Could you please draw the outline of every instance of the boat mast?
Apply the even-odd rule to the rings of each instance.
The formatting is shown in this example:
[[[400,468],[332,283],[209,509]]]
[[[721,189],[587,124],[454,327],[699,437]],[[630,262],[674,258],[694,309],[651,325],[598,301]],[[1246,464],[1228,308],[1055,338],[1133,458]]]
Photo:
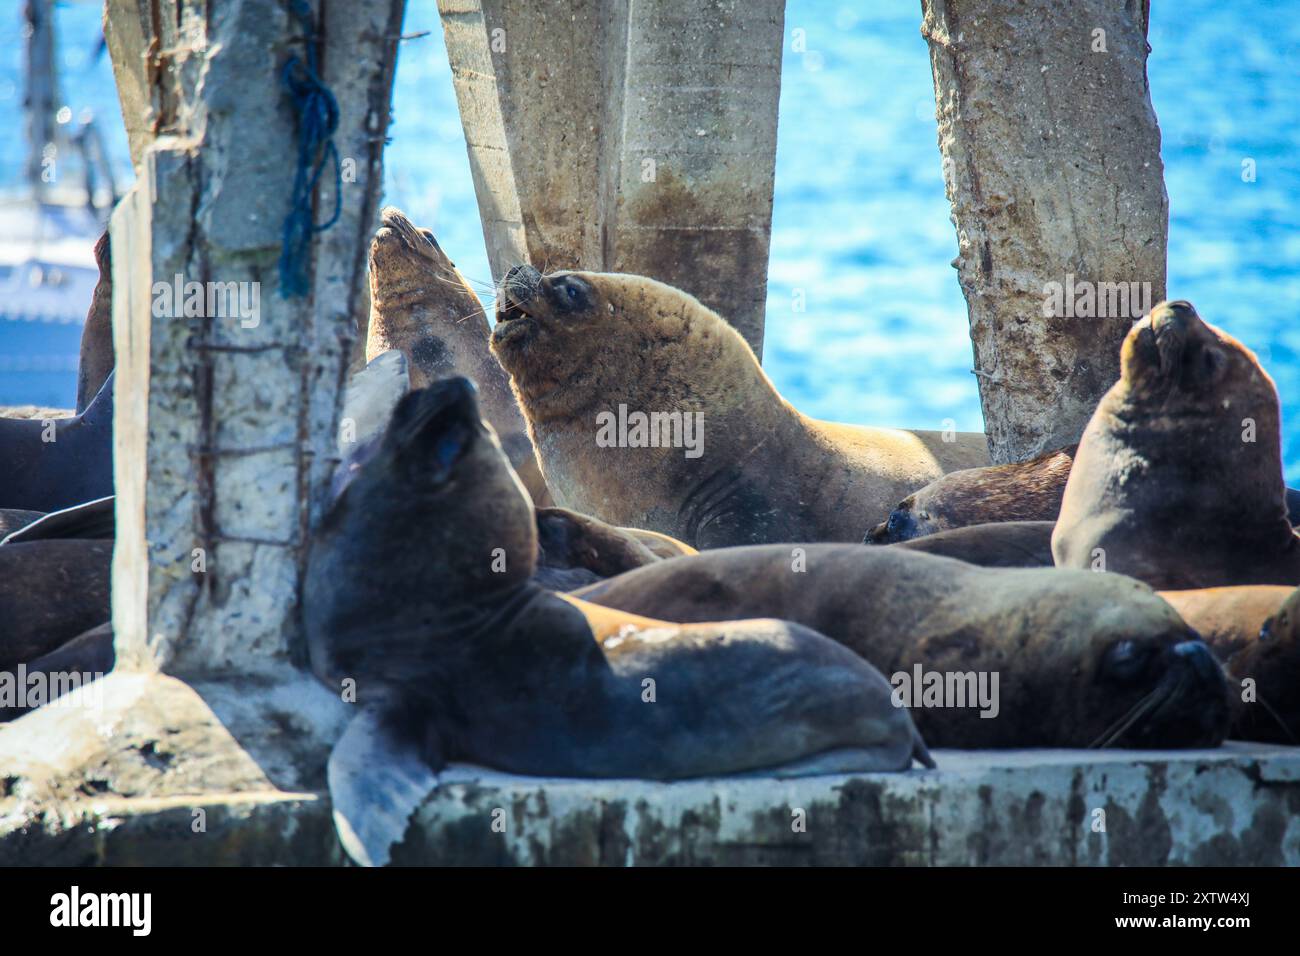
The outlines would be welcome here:
[[[43,196],[47,184],[53,181],[57,149],[56,105],[58,96],[55,68],[55,43],[52,0],[27,0],[25,7],[26,91],[24,104],[29,151],[26,178],[36,196]]]

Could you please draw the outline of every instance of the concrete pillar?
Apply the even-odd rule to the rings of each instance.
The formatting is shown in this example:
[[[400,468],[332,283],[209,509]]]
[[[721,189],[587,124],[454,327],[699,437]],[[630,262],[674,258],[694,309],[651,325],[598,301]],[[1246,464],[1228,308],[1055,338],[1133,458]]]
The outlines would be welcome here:
[[[644,273],[688,290],[729,320],[761,355],[774,170],[785,0],[578,0],[560,5],[546,0],[438,0],[494,278],[514,265]]]
[[[975,365],[993,461],[1017,461],[1077,441],[1099,398],[1118,377],[1119,346],[1133,319],[1165,295],[1168,202],[1164,187],[1159,133],[1146,79],[1148,0],[923,0],[923,33],[930,46],[944,174],[960,247],[955,264],[968,306]]]
[[[105,19],[139,179],[112,217],[115,346],[121,374],[116,377],[115,460],[118,507],[112,608],[119,663],[188,676],[273,670],[288,661],[297,636],[298,585],[307,528],[321,507],[334,457],[339,394],[355,332],[352,318],[364,279],[365,251],[379,203],[382,149],[404,0],[332,5],[317,26],[320,75],[338,98],[341,119],[335,142],[344,165],[341,219],[312,242],[309,294],[300,298],[281,298],[277,262],[296,169],[297,121],[280,75],[289,55],[304,56],[303,28],[280,0],[212,0],[201,8],[171,0],[110,0]],[[317,222],[334,211],[334,171],[328,165],[315,198]],[[176,295],[185,303],[195,287],[203,292],[200,308],[175,310]],[[207,295],[218,282],[220,310]]]

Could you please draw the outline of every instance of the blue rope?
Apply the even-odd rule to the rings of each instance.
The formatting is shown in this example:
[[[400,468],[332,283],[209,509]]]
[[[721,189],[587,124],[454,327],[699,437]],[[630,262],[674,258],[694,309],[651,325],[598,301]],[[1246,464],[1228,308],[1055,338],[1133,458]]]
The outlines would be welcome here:
[[[282,69],[282,81],[291,98],[297,118],[298,156],[290,210],[285,220],[279,268],[281,297],[302,297],[307,293],[309,284],[306,266],[309,258],[311,237],[332,227],[340,217],[342,188],[341,167],[333,136],[338,127],[339,111],[336,98],[318,76],[314,24],[311,10],[306,0],[294,0],[293,11],[302,23],[307,35],[305,63],[297,56],[291,56]],[[335,176],[335,209],[328,221],[320,225],[314,224],[312,198],[328,160],[333,162]]]

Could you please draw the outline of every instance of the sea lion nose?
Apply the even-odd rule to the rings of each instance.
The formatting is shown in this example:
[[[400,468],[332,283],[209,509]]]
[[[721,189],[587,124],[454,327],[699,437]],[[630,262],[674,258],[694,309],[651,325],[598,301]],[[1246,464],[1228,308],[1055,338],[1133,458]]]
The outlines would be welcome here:
[[[1190,665],[1197,677],[1209,684],[1223,684],[1224,680],[1221,667],[1206,644],[1199,640],[1182,641],[1173,647],[1173,653]]]
[[[1160,303],[1151,311],[1152,326],[1170,324],[1183,328],[1194,322],[1199,321],[1199,316],[1191,303],[1185,300],[1173,300]]]

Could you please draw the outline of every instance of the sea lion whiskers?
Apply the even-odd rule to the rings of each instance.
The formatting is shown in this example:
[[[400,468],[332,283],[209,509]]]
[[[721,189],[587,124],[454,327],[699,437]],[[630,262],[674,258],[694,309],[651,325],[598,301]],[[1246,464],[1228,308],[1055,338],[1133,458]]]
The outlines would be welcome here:
[[[1181,690],[1186,680],[1185,675],[1180,675],[1176,682],[1162,681],[1127,712],[1098,737],[1093,743],[1089,744],[1088,749],[1104,749],[1113,745],[1140,720],[1152,714]]]

